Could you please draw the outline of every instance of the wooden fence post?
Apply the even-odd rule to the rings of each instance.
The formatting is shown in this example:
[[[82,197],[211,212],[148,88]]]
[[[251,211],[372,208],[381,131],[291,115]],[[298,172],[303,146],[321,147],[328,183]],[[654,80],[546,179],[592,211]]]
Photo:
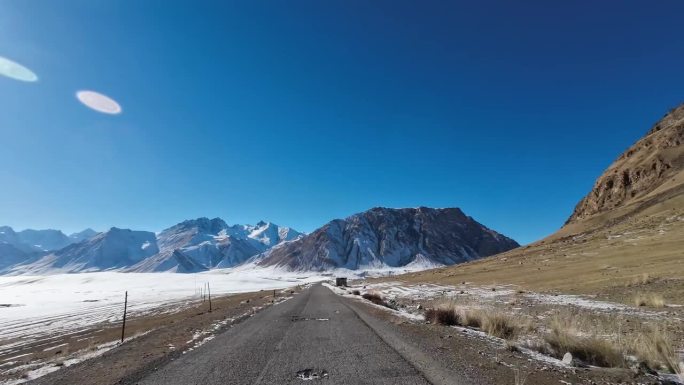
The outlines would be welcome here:
[[[208,299],[209,301],[209,311],[211,314],[212,310],[212,307],[211,298],[209,282],[207,282]]]
[[[125,299],[124,310],[122,327],[121,336],[121,341],[123,344],[125,332],[126,319],[127,307],[127,290],[125,293]]]

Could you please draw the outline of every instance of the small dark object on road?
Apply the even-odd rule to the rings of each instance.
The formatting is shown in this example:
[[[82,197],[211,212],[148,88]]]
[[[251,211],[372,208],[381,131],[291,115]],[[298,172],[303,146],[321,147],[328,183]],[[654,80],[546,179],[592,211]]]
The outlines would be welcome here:
[[[296,377],[303,380],[306,380],[321,379],[329,376],[326,370],[323,370],[319,373],[315,371],[312,369],[303,369],[305,370],[301,370],[296,373]]]
[[[353,289],[352,294],[357,296],[361,294],[359,290],[354,290]]]

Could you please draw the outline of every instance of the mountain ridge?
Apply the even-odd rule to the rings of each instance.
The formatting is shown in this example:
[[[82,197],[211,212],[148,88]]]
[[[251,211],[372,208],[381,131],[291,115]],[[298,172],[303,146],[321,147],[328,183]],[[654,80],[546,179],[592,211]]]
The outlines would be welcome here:
[[[303,234],[291,228],[277,225],[271,222],[260,221],[255,225],[229,225],[220,218],[202,217],[183,221],[156,234],[151,232],[116,228],[100,233],[88,229],[67,236],[59,230],[24,230],[35,240],[40,235],[53,235],[66,246],[53,250],[46,250],[22,242],[21,232],[16,232],[9,226],[0,226],[0,273],[18,274],[64,272],[116,270],[128,272],[159,272],[163,271],[189,273],[236,266],[250,258],[284,241],[295,239]],[[134,235],[126,240],[123,232]]]
[[[335,219],[308,235],[270,250],[252,259],[259,266],[278,266],[293,270],[310,270],[319,271],[337,268],[355,269],[405,266],[420,258],[434,265],[448,265],[475,259],[498,252],[518,247],[518,243],[480,224],[457,208],[434,209],[425,207],[396,209],[383,207],[375,207],[366,211],[352,215],[344,219]]]
[[[611,211],[633,205],[635,209],[648,204],[648,200],[664,194],[669,190],[680,191],[684,183],[684,103],[671,110],[650,128],[647,133],[617,157],[596,180],[590,192],[579,201],[565,225],[581,222]]]

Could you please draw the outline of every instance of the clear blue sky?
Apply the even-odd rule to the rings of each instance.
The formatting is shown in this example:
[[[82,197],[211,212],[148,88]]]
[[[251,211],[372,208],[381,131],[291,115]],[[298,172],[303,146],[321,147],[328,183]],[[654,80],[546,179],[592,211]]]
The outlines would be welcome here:
[[[608,164],[668,110],[684,100],[684,34],[681,27],[684,4],[681,0],[645,1],[364,1],[181,1],[3,0],[0,4],[0,55],[24,64],[41,78],[33,84],[0,77],[0,222],[18,228],[105,229],[113,225],[137,229],[160,230],[189,217],[219,216],[231,223],[254,223],[261,218],[309,232],[330,220],[374,207],[456,206],[483,223],[525,244],[556,231]],[[124,108],[120,116],[103,115],[83,107],[73,96],[78,89],[94,89],[115,98]]]

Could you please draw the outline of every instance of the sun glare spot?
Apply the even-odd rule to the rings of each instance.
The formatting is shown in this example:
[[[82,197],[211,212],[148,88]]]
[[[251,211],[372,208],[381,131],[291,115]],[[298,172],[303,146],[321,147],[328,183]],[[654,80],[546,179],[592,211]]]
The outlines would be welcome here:
[[[27,68],[15,62],[1,56],[0,57],[0,75],[2,75],[16,80],[28,82],[34,82],[38,80],[37,75]]]
[[[76,92],[77,99],[86,106],[96,111],[107,114],[118,114],[122,112],[121,106],[114,100],[107,96],[97,92],[85,90]]]

